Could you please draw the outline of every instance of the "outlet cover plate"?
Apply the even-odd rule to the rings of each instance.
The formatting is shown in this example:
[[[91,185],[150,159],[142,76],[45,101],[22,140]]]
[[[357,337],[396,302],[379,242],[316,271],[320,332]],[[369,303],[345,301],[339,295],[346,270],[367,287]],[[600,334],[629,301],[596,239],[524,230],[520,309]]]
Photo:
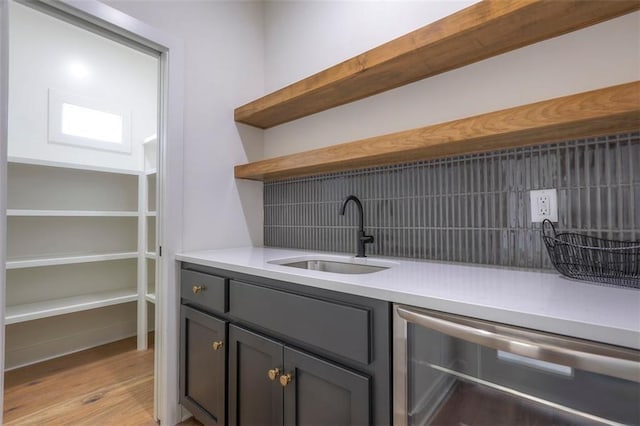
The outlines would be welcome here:
[[[534,190],[530,191],[531,221],[534,222],[541,222],[546,219],[548,219],[553,222],[558,222],[557,189],[544,189],[542,190]]]

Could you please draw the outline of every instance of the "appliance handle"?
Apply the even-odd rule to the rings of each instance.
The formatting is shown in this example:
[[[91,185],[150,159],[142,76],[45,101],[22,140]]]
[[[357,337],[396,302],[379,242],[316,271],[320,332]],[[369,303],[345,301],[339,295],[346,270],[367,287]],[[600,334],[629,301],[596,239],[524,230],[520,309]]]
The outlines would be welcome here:
[[[640,383],[640,351],[629,350],[580,340],[538,333],[519,328],[432,311],[423,310],[404,306],[396,306],[397,314],[406,321],[460,339],[494,349],[508,352],[538,360],[546,361]]]

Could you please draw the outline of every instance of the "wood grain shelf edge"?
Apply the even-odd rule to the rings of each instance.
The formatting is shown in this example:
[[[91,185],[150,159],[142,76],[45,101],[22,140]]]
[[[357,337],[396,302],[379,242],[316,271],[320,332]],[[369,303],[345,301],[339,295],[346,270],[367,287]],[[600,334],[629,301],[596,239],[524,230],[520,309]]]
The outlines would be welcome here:
[[[544,101],[419,128],[331,146],[310,151],[235,166],[235,178],[271,181],[333,172],[409,162],[466,154],[492,151],[509,148],[555,142],[573,139],[598,136],[640,129],[640,81],[629,83]]]
[[[244,105],[234,111],[235,121],[265,129],[379,93],[503,53],[611,19],[640,9],[640,1],[593,1],[571,0],[559,1],[531,0],[503,1],[485,0],[313,75]]]

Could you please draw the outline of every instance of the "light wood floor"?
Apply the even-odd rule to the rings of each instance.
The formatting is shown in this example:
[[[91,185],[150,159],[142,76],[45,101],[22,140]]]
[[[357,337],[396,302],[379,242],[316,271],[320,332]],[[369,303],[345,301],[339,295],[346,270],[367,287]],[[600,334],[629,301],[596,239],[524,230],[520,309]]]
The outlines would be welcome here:
[[[137,352],[135,338],[131,338],[5,373],[4,422],[9,425],[156,425],[153,415],[153,349]],[[149,347],[153,348],[152,338]]]

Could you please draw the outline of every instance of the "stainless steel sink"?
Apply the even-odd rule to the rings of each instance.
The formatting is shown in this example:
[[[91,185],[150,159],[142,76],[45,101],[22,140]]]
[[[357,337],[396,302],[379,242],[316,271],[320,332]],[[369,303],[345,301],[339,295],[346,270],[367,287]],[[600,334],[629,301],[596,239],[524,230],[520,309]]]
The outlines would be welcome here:
[[[377,272],[388,269],[394,264],[392,262],[372,261],[365,260],[361,263],[357,263],[348,259],[340,260],[312,258],[299,258],[295,259],[285,259],[269,262],[269,263],[296,268],[309,270],[335,273],[342,274],[365,274]]]

